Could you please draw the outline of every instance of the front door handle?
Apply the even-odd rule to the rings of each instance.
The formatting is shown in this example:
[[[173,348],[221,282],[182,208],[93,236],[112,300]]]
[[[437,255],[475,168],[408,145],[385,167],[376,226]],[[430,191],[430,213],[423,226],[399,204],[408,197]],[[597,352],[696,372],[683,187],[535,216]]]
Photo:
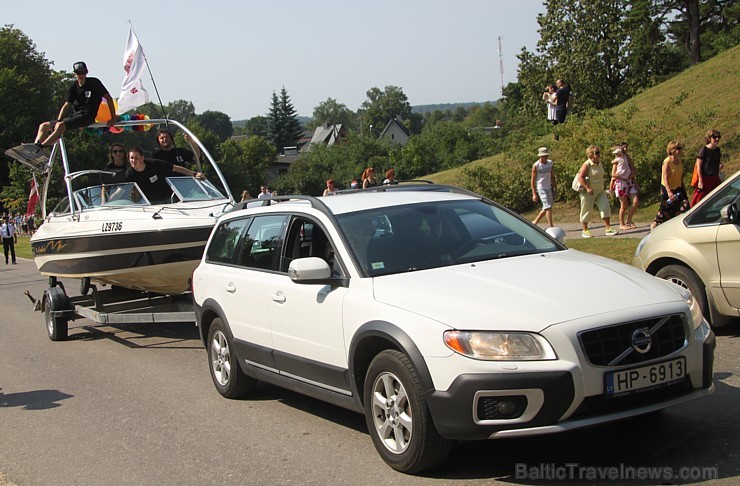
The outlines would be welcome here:
[[[231,293],[233,293],[232,294],[236,292],[236,286],[232,283],[234,282],[230,282],[226,284],[225,288],[226,292]]]
[[[271,294],[271,299],[276,302],[279,303],[283,303],[287,300],[285,296],[282,292],[278,291]]]

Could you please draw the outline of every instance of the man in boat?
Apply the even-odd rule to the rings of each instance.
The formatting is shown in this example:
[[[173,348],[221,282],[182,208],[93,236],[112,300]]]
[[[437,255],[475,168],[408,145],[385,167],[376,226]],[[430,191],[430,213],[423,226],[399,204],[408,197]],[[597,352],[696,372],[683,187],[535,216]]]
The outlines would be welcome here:
[[[57,119],[41,123],[34,144],[40,149],[53,145],[67,129],[83,128],[94,123],[102,100],[105,99],[111,114],[111,119],[107,121],[108,127],[112,127],[116,121],[116,112],[112,97],[99,79],[87,76],[88,70],[85,62],[80,61],[73,64],[73,70],[77,79],[70,84],[66,101],[60,110]]]
[[[159,149],[153,153],[153,158],[165,161],[173,165],[185,166],[185,163],[194,164],[199,167],[199,162],[201,154],[200,150],[197,144],[192,146],[194,151],[185,148],[175,147],[172,134],[168,129],[160,128],[157,134],[157,141],[159,145]],[[184,138],[186,142],[190,143],[189,136],[185,133]]]
[[[167,177],[175,176],[179,174],[203,179],[203,174],[178,165],[174,165],[164,161],[155,159],[145,159],[143,150],[137,146],[129,150],[129,162],[131,167],[126,172],[126,182],[136,182],[141,189],[148,200],[153,204],[169,202],[172,194],[172,190],[166,181]]]

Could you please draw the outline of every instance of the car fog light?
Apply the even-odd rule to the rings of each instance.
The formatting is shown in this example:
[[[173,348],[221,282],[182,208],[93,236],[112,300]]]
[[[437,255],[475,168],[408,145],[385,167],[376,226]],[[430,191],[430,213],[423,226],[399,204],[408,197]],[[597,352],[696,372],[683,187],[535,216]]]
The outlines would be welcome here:
[[[515,419],[521,416],[527,408],[528,401],[526,396],[481,396],[478,402],[477,413],[479,420],[500,420]]]

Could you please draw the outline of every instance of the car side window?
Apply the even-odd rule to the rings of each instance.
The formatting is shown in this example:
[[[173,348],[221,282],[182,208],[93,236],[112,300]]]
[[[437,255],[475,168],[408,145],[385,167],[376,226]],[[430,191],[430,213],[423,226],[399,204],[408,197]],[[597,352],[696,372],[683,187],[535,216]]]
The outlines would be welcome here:
[[[238,250],[240,257],[236,260],[237,265],[253,268],[278,271],[278,256],[280,252],[284,228],[287,222],[287,215],[267,215],[254,218],[245,235]]]
[[[251,222],[253,218],[242,218],[244,219],[230,220],[219,225],[214,234],[206,253],[206,261],[213,263],[217,263],[230,264],[234,262],[235,253],[240,241],[243,237],[245,230]]]
[[[322,258],[326,261],[332,269],[332,275],[341,275],[341,266],[336,259],[334,248],[323,228],[317,223],[312,220],[298,217],[294,219],[290,225],[286,242],[286,249],[281,261],[280,270],[286,273],[292,260],[311,256]]]

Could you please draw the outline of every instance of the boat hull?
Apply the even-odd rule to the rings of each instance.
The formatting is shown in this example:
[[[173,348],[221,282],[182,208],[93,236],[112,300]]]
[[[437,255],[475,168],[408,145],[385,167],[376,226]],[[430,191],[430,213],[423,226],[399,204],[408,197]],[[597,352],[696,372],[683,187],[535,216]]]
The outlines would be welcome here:
[[[216,221],[216,215],[195,215],[190,211],[174,211],[168,209],[157,214],[157,218],[152,217],[155,211],[90,211],[83,214],[83,220],[72,220],[68,218],[52,218],[45,222],[34,235],[31,242],[35,262],[41,275],[65,278],[80,278],[89,277],[93,282],[164,294],[178,294],[189,290],[189,280],[203,253],[206,242]]]

